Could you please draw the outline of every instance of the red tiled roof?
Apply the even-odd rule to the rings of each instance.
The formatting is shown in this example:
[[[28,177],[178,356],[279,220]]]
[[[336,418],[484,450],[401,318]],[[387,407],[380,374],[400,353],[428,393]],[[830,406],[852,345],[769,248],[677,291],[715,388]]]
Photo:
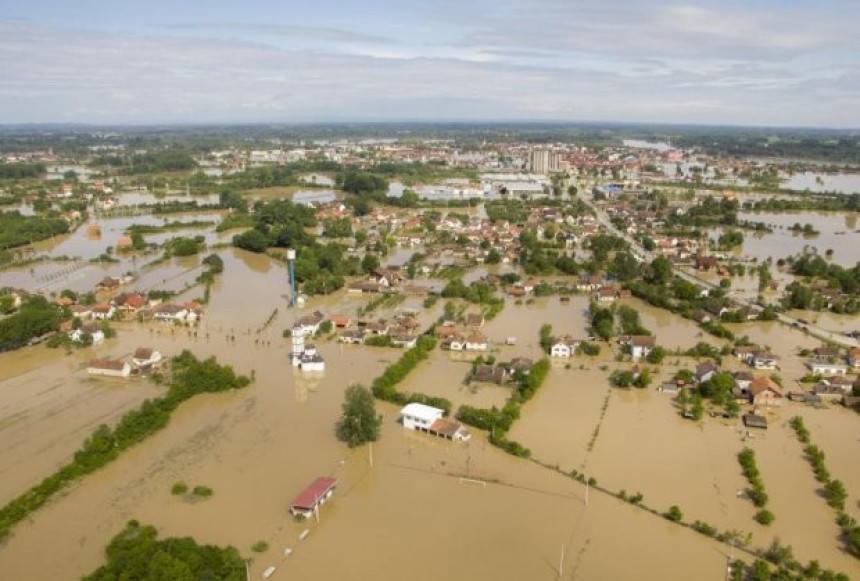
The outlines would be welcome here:
[[[325,495],[330,490],[336,485],[336,479],[331,477],[318,477],[303,491],[295,498],[291,504],[291,508],[301,509],[305,509],[309,510],[314,508],[317,501]]]

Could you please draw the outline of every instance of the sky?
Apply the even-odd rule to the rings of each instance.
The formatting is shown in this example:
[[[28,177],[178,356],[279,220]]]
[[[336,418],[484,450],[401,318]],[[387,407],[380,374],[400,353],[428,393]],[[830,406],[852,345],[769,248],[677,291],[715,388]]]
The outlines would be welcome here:
[[[342,0],[3,0],[0,4],[0,124],[39,123],[152,124],[276,122],[554,120],[860,128],[860,0]]]

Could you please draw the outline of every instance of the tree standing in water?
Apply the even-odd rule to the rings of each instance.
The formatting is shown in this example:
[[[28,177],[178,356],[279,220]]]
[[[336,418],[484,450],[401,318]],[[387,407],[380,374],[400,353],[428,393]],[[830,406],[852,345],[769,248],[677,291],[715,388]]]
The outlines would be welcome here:
[[[381,416],[376,413],[373,395],[367,388],[359,384],[353,384],[347,388],[343,405],[343,413],[337,425],[336,432],[338,439],[353,448],[379,439],[382,420]]]

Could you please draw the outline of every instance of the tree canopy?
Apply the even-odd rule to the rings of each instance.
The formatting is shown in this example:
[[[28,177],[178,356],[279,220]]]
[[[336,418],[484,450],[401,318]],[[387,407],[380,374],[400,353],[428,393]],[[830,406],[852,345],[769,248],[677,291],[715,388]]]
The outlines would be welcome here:
[[[379,439],[382,420],[381,416],[376,413],[373,395],[367,388],[359,384],[353,384],[347,388],[343,405],[343,413],[337,425],[336,430],[338,439],[344,442],[351,448]]]

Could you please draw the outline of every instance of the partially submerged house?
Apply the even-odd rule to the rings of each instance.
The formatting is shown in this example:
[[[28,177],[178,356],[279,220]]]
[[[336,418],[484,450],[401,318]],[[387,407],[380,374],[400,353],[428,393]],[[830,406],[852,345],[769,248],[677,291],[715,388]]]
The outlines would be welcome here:
[[[766,376],[760,376],[752,381],[749,388],[749,392],[750,402],[755,405],[764,406],[781,406],[783,398],[782,389],[773,380]]]
[[[423,404],[417,403],[410,403],[400,410],[400,418],[404,428],[427,433],[452,440],[466,441],[472,437],[459,422],[444,418],[444,410]]]
[[[96,375],[126,378],[130,376],[131,372],[131,365],[127,362],[121,360],[101,359],[94,359],[89,362],[87,371],[91,375]]]

